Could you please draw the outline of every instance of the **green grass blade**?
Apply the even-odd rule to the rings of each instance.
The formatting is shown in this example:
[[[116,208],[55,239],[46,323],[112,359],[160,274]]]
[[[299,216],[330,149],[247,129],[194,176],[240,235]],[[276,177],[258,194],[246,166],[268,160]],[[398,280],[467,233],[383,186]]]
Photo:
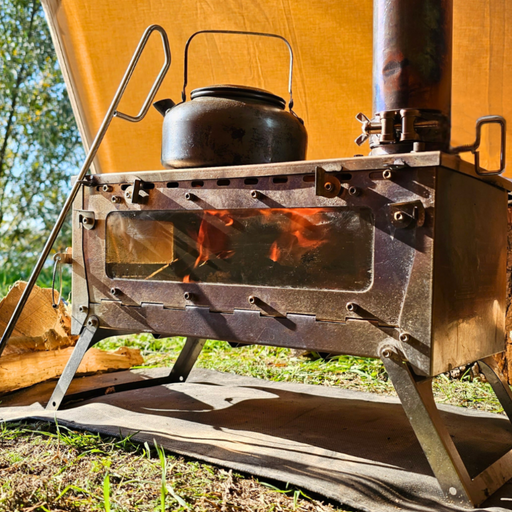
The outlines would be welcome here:
[[[110,512],[111,508],[110,505],[110,482],[109,475],[108,472],[105,476],[103,483],[103,489],[104,507],[106,512]]]
[[[171,496],[176,500],[181,507],[188,509],[190,509],[190,506],[186,503],[184,499],[176,493],[173,487],[169,484],[166,484],[166,489]]]

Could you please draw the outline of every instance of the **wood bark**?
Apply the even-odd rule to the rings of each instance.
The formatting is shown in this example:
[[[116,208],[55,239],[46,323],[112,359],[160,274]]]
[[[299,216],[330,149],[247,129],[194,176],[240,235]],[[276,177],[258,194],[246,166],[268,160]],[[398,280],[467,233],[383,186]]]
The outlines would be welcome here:
[[[507,278],[506,301],[506,320],[505,324],[506,340],[506,347],[505,352],[495,355],[494,357],[503,373],[511,385],[512,383],[512,340],[511,336],[512,326],[512,207],[509,207],[508,212],[507,254]]]

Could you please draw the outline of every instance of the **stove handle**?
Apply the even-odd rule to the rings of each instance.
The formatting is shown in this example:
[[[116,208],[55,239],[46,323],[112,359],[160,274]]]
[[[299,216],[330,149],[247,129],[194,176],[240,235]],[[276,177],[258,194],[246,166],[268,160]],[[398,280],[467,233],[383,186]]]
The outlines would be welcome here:
[[[184,82],[182,92],[182,102],[186,102],[186,89],[188,82],[188,52],[189,46],[193,38],[200,34],[210,33],[211,34],[230,34],[249,35],[276,38],[282,40],[288,47],[290,58],[289,77],[288,86],[289,100],[288,104],[289,110],[293,113],[292,109],[294,104],[293,100],[292,91],[293,65],[293,51],[289,42],[282,36],[276,34],[244,31],[222,30],[204,30],[193,33],[186,42],[184,56]]]
[[[135,51],[123,78],[120,84],[108,113],[113,111],[112,116],[131,122],[139,122],[145,117],[150,107],[171,64],[171,55],[169,43],[167,35],[164,29],[158,25],[151,25],[145,31]],[[165,59],[164,63],[139,112],[135,117],[116,110],[141,56],[151,35],[155,31],[159,32],[161,36]]]
[[[474,143],[472,144],[455,147],[450,149],[450,153],[457,154],[463,152],[472,152],[474,156],[474,162],[476,173],[481,176],[500,175],[505,171],[506,165],[506,121],[502,116],[494,115],[479,117],[476,123],[476,138]],[[500,169],[496,171],[485,171],[480,166],[479,151],[478,151],[481,141],[481,129],[484,124],[500,124],[501,131]]]

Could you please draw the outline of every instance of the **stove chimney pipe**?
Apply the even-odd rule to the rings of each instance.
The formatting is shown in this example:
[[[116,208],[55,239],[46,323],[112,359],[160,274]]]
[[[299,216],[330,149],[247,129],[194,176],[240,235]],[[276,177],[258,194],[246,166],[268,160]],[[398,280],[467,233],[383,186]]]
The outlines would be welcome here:
[[[392,153],[427,150],[448,150],[450,139],[451,75],[452,53],[452,0],[374,0],[373,85],[373,118],[370,122],[362,113],[358,118],[363,124],[363,135],[357,143],[361,143],[369,137],[372,154]]]

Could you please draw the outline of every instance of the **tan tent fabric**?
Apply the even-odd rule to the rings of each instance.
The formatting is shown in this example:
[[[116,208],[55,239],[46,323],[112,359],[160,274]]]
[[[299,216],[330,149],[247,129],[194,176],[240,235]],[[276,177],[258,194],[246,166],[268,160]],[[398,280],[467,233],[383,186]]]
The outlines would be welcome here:
[[[361,127],[354,117],[360,111],[371,115],[372,21],[372,0],[174,0],[125,0],[121,1],[89,0],[42,0],[45,8],[84,142],[87,146],[93,139],[140,37],[149,24],[158,23],[168,31],[173,57],[171,69],[156,99],[171,98],[179,102],[183,78],[183,53],[185,41],[195,31],[206,29],[248,30],[277,33],[287,38],[295,51],[294,86],[295,110],[305,121],[309,136],[308,159],[347,157],[357,153],[369,153],[368,145],[358,148],[353,142]],[[477,117],[489,114],[501,114],[509,120],[512,134],[512,5],[509,0],[454,0],[454,36],[452,146],[474,141],[474,124]],[[265,88],[286,98],[288,61],[285,44],[273,39],[259,40],[242,36],[200,35],[193,41],[190,53],[189,89],[216,83],[244,84]],[[98,158],[95,171],[108,172],[160,169],[161,116],[152,109],[145,120],[136,125],[115,118]],[[137,112],[161,66],[163,57],[159,36],[155,33],[121,105],[121,110],[133,114]],[[483,138],[482,161],[486,165],[489,152],[495,164],[499,148],[495,130],[489,130],[490,135]],[[512,159],[512,145],[509,138],[508,160]],[[512,160],[506,174],[512,177]]]

